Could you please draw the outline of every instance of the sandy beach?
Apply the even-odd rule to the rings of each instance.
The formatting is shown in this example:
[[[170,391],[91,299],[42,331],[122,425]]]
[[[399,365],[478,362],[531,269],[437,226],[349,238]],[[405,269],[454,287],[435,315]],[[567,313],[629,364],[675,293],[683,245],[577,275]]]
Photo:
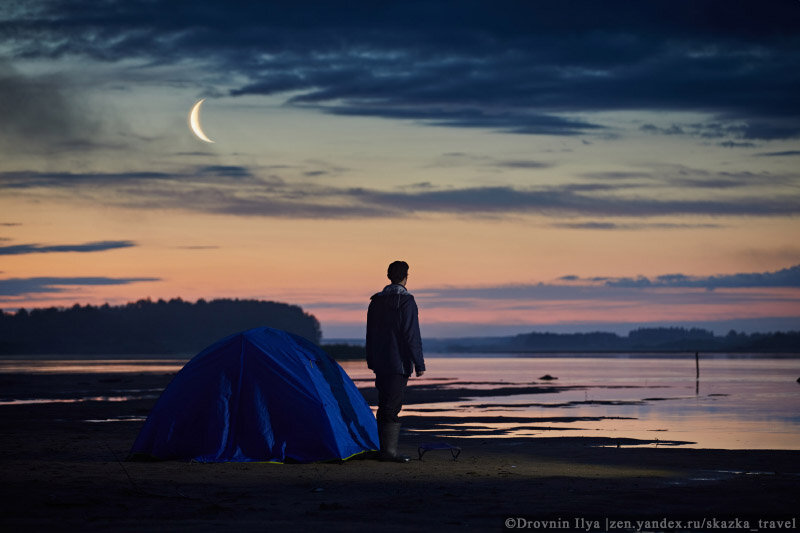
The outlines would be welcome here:
[[[800,527],[800,451],[688,449],[670,445],[584,437],[532,438],[470,437],[468,426],[460,438],[436,438],[437,417],[406,416],[400,450],[415,457],[409,464],[390,464],[369,460],[352,460],[345,463],[286,465],[244,463],[200,464],[176,462],[142,463],[124,461],[147,413],[172,375],[155,373],[88,374],[0,374],[3,398],[58,398],[64,402],[0,406],[2,487],[0,521],[5,531],[89,530],[94,531],[242,531],[500,531],[511,525],[512,529],[653,531],[726,529],[774,530],[777,526]],[[408,391],[407,404],[448,401],[467,392],[432,385]],[[416,459],[418,444],[433,441],[457,445],[463,449],[456,462],[446,450],[430,450],[421,461]],[[150,391],[146,398],[122,401],[120,391]],[[374,389],[359,382],[366,399],[374,401]],[[543,427],[553,421],[542,412]],[[706,519],[692,527],[685,521]]]

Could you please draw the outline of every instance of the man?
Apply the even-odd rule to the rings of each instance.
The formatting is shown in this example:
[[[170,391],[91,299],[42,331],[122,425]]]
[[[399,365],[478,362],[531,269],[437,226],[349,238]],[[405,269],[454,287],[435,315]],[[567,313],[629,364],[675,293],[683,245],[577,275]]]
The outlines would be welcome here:
[[[380,444],[380,461],[409,462],[409,457],[397,453],[400,425],[399,413],[402,407],[404,391],[413,370],[418,378],[423,375],[425,368],[419,326],[417,306],[413,297],[405,288],[408,278],[408,264],[403,261],[395,261],[389,265],[387,274],[391,283],[380,292],[372,296],[367,316],[366,351],[368,366],[375,374],[375,382],[378,393],[378,409],[377,416]]]

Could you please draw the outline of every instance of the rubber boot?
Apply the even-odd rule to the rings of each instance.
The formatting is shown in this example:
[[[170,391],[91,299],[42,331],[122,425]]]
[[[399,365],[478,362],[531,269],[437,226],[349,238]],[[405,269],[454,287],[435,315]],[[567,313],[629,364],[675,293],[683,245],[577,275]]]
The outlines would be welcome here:
[[[384,422],[379,425],[380,453],[379,460],[386,462],[394,462],[405,463],[411,459],[407,456],[398,454],[397,450],[398,446],[399,434],[401,425],[400,422]]]

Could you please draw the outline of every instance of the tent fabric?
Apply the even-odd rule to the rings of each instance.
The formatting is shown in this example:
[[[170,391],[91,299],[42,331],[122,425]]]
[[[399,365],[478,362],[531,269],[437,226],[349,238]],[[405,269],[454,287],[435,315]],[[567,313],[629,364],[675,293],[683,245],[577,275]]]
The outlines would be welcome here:
[[[378,448],[377,424],[368,404],[341,366],[319,347],[304,338],[279,330],[263,327],[241,332],[221,340],[199,353],[182,368],[163,392],[147,419],[132,448],[131,456],[209,462],[242,461],[286,462],[308,462],[343,459]]]

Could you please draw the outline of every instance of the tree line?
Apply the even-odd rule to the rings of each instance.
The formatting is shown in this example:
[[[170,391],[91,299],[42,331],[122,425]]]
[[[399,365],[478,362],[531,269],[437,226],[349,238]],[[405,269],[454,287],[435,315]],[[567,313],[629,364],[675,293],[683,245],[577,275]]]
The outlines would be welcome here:
[[[69,308],[21,309],[14,313],[0,312],[0,354],[191,354],[196,353],[225,336],[256,327],[267,326],[299,335],[319,345],[321,338],[320,324],[314,316],[303,311],[299,306],[269,301],[229,299],[199,300],[193,303],[176,298],[168,301],[145,299],[119,306],[75,305]]]
[[[726,352],[749,352],[800,353],[800,331],[744,334],[731,329],[726,336],[718,336],[708,330],[697,328],[672,328],[642,328],[631,331],[627,336],[604,332],[560,334],[556,333],[529,333],[506,337],[447,339],[430,340],[424,343],[425,349],[442,352],[683,352],[687,351]]]

